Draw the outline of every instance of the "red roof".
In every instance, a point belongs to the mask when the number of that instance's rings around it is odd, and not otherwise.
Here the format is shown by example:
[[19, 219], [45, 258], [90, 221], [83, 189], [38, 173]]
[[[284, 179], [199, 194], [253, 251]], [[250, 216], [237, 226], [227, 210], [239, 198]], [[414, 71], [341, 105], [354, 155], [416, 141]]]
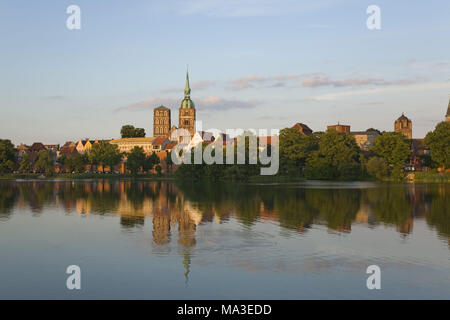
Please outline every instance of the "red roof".
[[158, 137], [154, 140], [153, 140], [152, 144], [155, 145], [161, 145], [167, 140], [169, 139], [166, 137]]

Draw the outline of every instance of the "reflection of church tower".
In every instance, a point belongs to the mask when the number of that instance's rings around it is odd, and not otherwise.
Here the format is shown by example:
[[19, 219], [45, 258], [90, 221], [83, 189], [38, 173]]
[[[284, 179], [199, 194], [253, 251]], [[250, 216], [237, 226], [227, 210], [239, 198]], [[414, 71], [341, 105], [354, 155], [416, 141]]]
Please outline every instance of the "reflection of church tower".
[[180, 217], [178, 224], [179, 238], [178, 243], [180, 247], [179, 248], [184, 258], [183, 263], [185, 270], [184, 274], [186, 279], [186, 284], [188, 281], [188, 277], [190, 270], [191, 258], [191, 253], [196, 243], [195, 235], [196, 231], [196, 224], [191, 218], [189, 212], [184, 211]]
[[179, 111], [179, 129], [184, 129], [188, 131], [192, 137], [195, 132], [195, 125], [196, 113], [195, 106], [193, 102], [190, 98], [191, 88], [190, 90], [188, 71], [186, 77], [186, 83], [184, 91], [184, 98], [181, 104]]
[[168, 215], [163, 212], [158, 210], [158, 211], [154, 213], [153, 222], [153, 234], [152, 232], [154, 242], [159, 245], [167, 245], [170, 241], [170, 219], [169, 215]]

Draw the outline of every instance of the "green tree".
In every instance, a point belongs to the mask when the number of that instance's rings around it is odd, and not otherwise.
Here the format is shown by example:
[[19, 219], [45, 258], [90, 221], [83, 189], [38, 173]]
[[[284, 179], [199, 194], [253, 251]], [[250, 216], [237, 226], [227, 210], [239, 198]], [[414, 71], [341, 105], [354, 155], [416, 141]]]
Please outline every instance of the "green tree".
[[85, 170], [85, 166], [88, 162], [87, 156], [86, 155], [82, 155], [77, 153], [78, 154], [70, 155], [62, 155], [58, 160], [69, 173], [83, 173]]
[[11, 172], [9, 171], [13, 170], [16, 162], [16, 158], [15, 153], [16, 151], [13, 144], [12, 144], [10, 140], [6, 140], [0, 139], [0, 173]]
[[166, 165], [167, 168], [170, 173], [173, 165], [172, 157], [172, 153], [171, 152], [167, 152], [167, 155], [165, 159]]
[[39, 151], [37, 160], [35, 164], [35, 169], [38, 171], [43, 171], [47, 174], [49, 175], [53, 174], [54, 169], [53, 171], [54, 159], [52, 153], [46, 150], [43, 150]]
[[129, 154], [128, 154], [126, 163], [126, 167], [133, 175], [137, 175], [137, 172], [138, 174], [140, 168], [144, 166], [146, 158], [143, 148], [139, 147], [134, 147]]
[[403, 169], [406, 161], [411, 154], [410, 148], [403, 135], [403, 134], [395, 132], [387, 132], [376, 138], [374, 146], [370, 149], [377, 155], [381, 157], [386, 161], [388, 165], [391, 170], [391, 176], [395, 179], [399, 180], [403, 178]]
[[297, 175], [301, 173], [301, 169], [305, 166], [307, 157], [309, 153], [318, 148], [318, 140], [316, 135], [308, 136], [301, 134], [296, 128], [285, 128], [280, 131], [279, 139], [280, 157], [280, 173], [283, 175]]
[[318, 149], [310, 153], [306, 161], [308, 167], [305, 173], [308, 178], [319, 179], [333, 179], [337, 178], [342, 179], [355, 179], [361, 177], [360, 150], [356, 143], [355, 139], [349, 134], [338, 132], [334, 130], [329, 130], [319, 136]]
[[102, 169], [104, 173], [105, 166], [109, 166], [111, 169], [120, 162], [122, 157], [117, 146], [105, 141], [101, 141], [101, 142], [94, 144], [90, 150], [88, 155], [89, 161], [92, 164], [102, 165]]
[[160, 176], [161, 175], [162, 167], [159, 165], [158, 164], [155, 168], [156, 171], [158, 176]]
[[389, 175], [388, 165], [385, 159], [378, 157], [373, 157], [371, 158], [370, 158], [366, 165], [366, 169], [368, 174], [380, 180], [381, 180]]
[[450, 122], [440, 122], [435, 128], [435, 130], [428, 133], [425, 138], [425, 146], [430, 149], [430, 153], [432, 161], [436, 163], [440, 167], [444, 169], [450, 168]]
[[132, 125], [123, 125], [121, 129], [121, 134], [122, 138], [126, 138], [145, 137], [146, 135], [145, 130], [142, 128], [136, 128]]
[[144, 171], [151, 171], [156, 164], [157, 166], [160, 162], [160, 159], [154, 151], [150, 156], [146, 157], [143, 168], [144, 168]]
[[19, 163], [19, 167], [18, 170], [23, 173], [27, 173], [31, 171], [32, 170], [32, 166], [29, 154], [28, 153], [24, 153], [21, 158]]

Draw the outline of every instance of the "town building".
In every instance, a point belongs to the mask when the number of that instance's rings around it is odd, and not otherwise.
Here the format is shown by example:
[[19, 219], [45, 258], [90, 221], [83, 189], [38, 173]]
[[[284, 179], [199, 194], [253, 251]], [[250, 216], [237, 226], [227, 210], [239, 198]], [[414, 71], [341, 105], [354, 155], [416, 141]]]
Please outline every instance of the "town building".
[[409, 119], [402, 113], [402, 115], [395, 121], [394, 126], [394, 131], [397, 132], [402, 133], [405, 137], [407, 139], [412, 139], [412, 121]]
[[424, 139], [411, 139], [411, 155], [408, 163], [405, 169], [408, 171], [426, 171], [429, 169], [426, 165], [426, 157], [430, 155], [430, 149], [426, 148], [424, 143]]
[[170, 133], [171, 125], [171, 111], [170, 109], [162, 105], [154, 109], [154, 114], [153, 135], [156, 137], [163, 136], [168, 137]]
[[351, 135], [354, 137], [357, 144], [360, 148], [361, 150], [365, 151], [369, 151], [370, 149], [374, 144], [376, 139], [379, 135], [380, 134], [376, 131], [368, 130], [370, 131], [361, 131], [351, 132]]
[[298, 130], [301, 134], [309, 136], [312, 135], [313, 131], [306, 125], [302, 123], [297, 123], [292, 127]]
[[190, 92], [191, 92], [188, 73], [186, 75], [186, 82], [184, 92], [184, 98], [181, 103], [179, 111], [179, 124], [178, 128], [187, 130], [190, 134], [192, 138], [195, 133], [195, 126], [196, 112], [194, 102], [190, 98]]
[[327, 126], [327, 130], [334, 130], [338, 132], [350, 134], [350, 125], [342, 125], [338, 123], [337, 125], [333, 125]]
[[152, 142], [156, 139], [153, 137], [140, 137], [138, 138], [128, 138], [114, 139], [110, 141], [111, 144], [116, 145], [117, 145], [120, 152], [123, 153], [129, 153], [135, 147], [139, 147], [143, 149], [144, 153], [148, 155], [152, 153], [153, 151], [153, 146]]
[[60, 148], [57, 154], [58, 157], [63, 155], [68, 156], [72, 156], [78, 154], [78, 152], [75, 143], [71, 142], [73, 141], [68, 141]]

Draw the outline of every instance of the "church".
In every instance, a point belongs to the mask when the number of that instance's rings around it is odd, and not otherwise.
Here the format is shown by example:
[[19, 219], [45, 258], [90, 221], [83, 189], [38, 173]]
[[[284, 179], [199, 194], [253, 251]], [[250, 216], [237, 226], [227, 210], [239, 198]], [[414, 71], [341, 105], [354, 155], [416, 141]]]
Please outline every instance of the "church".
[[166, 137], [171, 139], [171, 134], [177, 129], [183, 129], [187, 130], [190, 134], [192, 139], [195, 133], [195, 127], [196, 113], [195, 106], [194, 102], [190, 99], [191, 88], [190, 90], [189, 75], [187, 71], [186, 76], [186, 80], [184, 92], [184, 98], [181, 102], [179, 110], [179, 115], [178, 128], [175, 126], [171, 126], [171, 110], [164, 106], [160, 106], [154, 109], [153, 137]]

